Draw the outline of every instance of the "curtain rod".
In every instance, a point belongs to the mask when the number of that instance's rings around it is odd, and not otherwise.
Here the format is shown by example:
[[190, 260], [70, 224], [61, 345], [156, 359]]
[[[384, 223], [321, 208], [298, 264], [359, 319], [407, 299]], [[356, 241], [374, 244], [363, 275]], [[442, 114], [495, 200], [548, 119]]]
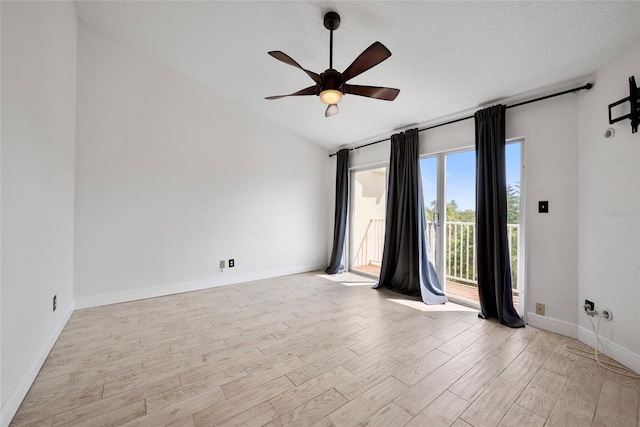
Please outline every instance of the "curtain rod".
[[[522, 102], [507, 106], [507, 109], [516, 107], [540, 101], [574, 92], [581, 90], [588, 90], [593, 87], [593, 83], [588, 83], [582, 86], [552, 94]], [[423, 128], [417, 130], [420, 132], [444, 126], [474, 118], [474, 115], [471, 115], [439, 124]], [[387, 138], [350, 148], [349, 151], [351, 151], [390, 140], [390, 138]], [[329, 157], [337, 156], [337, 151], [336, 153], [330, 154]]]

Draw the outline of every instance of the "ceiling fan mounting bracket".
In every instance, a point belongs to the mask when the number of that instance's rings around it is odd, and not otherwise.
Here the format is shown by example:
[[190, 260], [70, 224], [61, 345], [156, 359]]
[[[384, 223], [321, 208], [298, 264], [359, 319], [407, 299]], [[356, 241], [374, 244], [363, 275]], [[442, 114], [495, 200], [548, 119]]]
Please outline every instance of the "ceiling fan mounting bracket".
[[331, 31], [333, 30], [337, 30], [339, 28], [340, 24], [340, 17], [336, 12], [330, 11], [331, 12], [327, 12], [324, 16], [324, 20], [323, 20], [325, 28]]

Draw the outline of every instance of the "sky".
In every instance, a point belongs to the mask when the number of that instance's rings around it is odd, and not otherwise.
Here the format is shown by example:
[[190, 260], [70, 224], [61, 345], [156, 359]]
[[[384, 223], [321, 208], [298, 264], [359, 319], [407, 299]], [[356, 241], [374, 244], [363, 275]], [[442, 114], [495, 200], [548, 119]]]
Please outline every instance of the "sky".
[[[455, 200], [459, 210], [475, 210], [475, 149], [446, 155], [446, 201]], [[425, 207], [430, 207], [431, 201], [436, 199], [437, 157], [421, 158], [421, 168]], [[520, 182], [520, 157], [521, 142], [515, 142], [506, 145], [506, 172], [507, 184], [513, 185]]]

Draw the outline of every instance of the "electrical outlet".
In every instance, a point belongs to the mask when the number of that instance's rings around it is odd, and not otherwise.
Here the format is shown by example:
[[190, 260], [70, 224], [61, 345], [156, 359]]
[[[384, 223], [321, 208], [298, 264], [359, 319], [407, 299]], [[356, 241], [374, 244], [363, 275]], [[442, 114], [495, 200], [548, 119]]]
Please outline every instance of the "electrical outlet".
[[53, 298], [53, 311], [56, 311], [57, 305], [57, 295], [54, 295]]
[[595, 310], [595, 306], [594, 302], [587, 300], [585, 298], [584, 305], [585, 310], [593, 311]]
[[220, 265], [219, 263], [220, 269], [224, 269], [225, 267], [225, 260], [220, 260]]
[[233, 268], [235, 264], [234, 259], [229, 259], [228, 264], [229, 268]]
[[540, 303], [536, 303], [536, 314], [539, 315], [544, 316], [545, 314], [545, 304]]

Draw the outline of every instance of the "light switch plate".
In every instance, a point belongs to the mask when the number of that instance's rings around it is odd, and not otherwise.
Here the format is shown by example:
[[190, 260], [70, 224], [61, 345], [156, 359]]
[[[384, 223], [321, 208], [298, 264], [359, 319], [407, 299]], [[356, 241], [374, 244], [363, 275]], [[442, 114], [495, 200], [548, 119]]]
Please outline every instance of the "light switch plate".
[[539, 213], [548, 213], [549, 211], [549, 202], [547, 201], [539, 201]]

